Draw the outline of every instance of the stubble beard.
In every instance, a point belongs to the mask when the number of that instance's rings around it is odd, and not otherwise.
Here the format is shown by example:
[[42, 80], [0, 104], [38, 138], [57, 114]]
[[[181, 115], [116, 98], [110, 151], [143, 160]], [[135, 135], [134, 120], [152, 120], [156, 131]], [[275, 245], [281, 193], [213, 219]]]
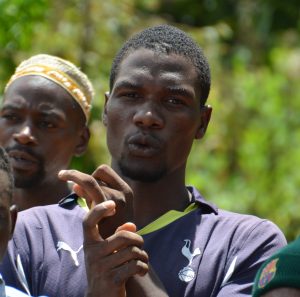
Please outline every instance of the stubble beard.
[[130, 162], [123, 157], [118, 161], [118, 166], [123, 176], [132, 180], [135, 181], [143, 182], [148, 183], [153, 183], [158, 181], [166, 175], [167, 170], [165, 164], [161, 164], [161, 166], [157, 168], [151, 170], [148, 168], [142, 166], [132, 166]]
[[43, 169], [41, 167], [35, 174], [28, 177], [24, 177], [24, 176], [17, 174], [19, 173], [14, 173], [14, 184], [16, 188], [25, 189], [33, 188], [34, 187], [41, 183], [45, 176], [45, 173]]

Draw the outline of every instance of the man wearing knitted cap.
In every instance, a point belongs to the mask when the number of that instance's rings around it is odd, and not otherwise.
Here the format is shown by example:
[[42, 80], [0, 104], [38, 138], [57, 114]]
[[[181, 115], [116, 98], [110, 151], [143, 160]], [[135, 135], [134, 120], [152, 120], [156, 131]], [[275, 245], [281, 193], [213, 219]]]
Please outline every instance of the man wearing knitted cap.
[[79, 156], [85, 152], [89, 138], [89, 130], [87, 126], [93, 94], [93, 88], [87, 76], [71, 63], [55, 56], [40, 54], [23, 61], [18, 67], [6, 86], [0, 113], [0, 144], [5, 148], [9, 155], [13, 169], [16, 190], [14, 194], [14, 200], [20, 211], [35, 206], [57, 203], [60, 199], [70, 193], [69, 185], [56, 178], [59, 170], [68, 168], [72, 157]]
[[[31, 58], [20, 65], [6, 87], [3, 106], [1, 110], [0, 127], [0, 140], [8, 151], [14, 170], [16, 189], [15, 201], [22, 209], [31, 207], [19, 213], [15, 231], [2, 264], [0, 270], [8, 285], [18, 288], [30, 295], [36, 296], [41, 294], [56, 297], [81, 297], [85, 294], [87, 287], [84, 259], [82, 222], [86, 213], [85, 206], [85, 201], [71, 193], [66, 183], [58, 179], [57, 175], [59, 170], [66, 169], [72, 156], [81, 154], [85, 150], [89, 137], [87, 123], [90, 111], [90, 105], [93, 94], [92, 86], [84, 74], [79, 71], [73, 64], [59, 58], [47, 55], [39, 55]], [[127, 236], [127, 244], [123, 243], [123, 247], [127, 247], [129, 251], [135, 246], [134, 259], [140, 259], [141, 267], [137, 264], [138, 274], [145, 274], [147, 270], [147, 254], [140, 249], [142, 242], [142, 238], [136, 234], [126, 231], [126, 224], [120, 234], [124, 241]], [[36, 205], [54, 203], [61, 199], [61, 203], [44, 206], [30, 207]], [[106, 297], [111, 291], [111, 287], [101, 291]], [[114, 219], [113, 225], [119, 226], [124, 220], [119, 221]], [[76, 196], [76, 204], [72, 203]], [[109, 228], [114, 230], [113, 226]]]
[[300, 297], [300, 237], [298, 239], [292, 242], [287, 246], [283, 248], [268, 259], [261, 267], [259, 271], [256, 276], [255, 281], [253, 288], [253, 297]]
[[[42, 295], [29, 288], [25, 275], [29, 275], [26, 264], [31, 263], [33, 267], [41, 253], [46, 252], [48, 261], [53, 261], [53, 257], [61, 257], [59, 263], [64, 264], [64, 260], [69, 261], [68, 254], [64, 248], [70, 246], [77, 249], [81, 257], [83, 256], [81, 250], [82, 240], [74, 238], [73, 234], [68, 234], [71, 239], [59, 236], [68, 226], [72, 229], [77, 227], [80, 233], [82, 216], [78, 217], [75, 211], [71, 212], [67, 207], [60, 207], [56, 203], [71, 192], [68, 184], [58, 179], [57, 175], [60, 170], [68, 168], [72, 157], [81, 155], [86, 149], [90, 134], [87, 124], [89, 118], [92, 98], [94, 93], [93, 88], [87, 76], [78, 69], [74, 64], [55, 56], [40, 54], [23, 61], [18, 67], [6, 86], [0, 113], [0, 143], [7, 151], [11, 162], [15, 183], [14, 202], [20, 210], [28, 209], [20, 212], [14, 236], [7, 250], [12, 249], [16, 256], [9, 264], [10, 256], [5, 257], [0, 270], [16, 269], [15, 279], [19, 284], [19, 288], [31, 295]], [[10, 274], [3, 271], [3, 275], [7, 283], [15, 287]], [[55, 227], [51, 227], [48, 233], [42, 233], [51, 225], [51, 219], [57, 222], [58, 229], [55, 235]], [[46, 211], [58, 208], [58, 217], [45, 214]], [[33, 256], [30, 260], [28, 255], [24, 257], [20, 256], [28, 247]], [[59, 277], [61, 269], [54, 266], [55, 273], [48, 280], [52, 281], [55, 274]], [[44, 212], [39, 210], [38, 205], [47, 205]], [[34, 272], [41, 277], [42, 275], [38, 269], [34, 267]], [[42, 267], [48, 267], [46, 261], [42, 263]], [[41, 238], [46, 239], [43, 244]], [[77, 225], [73, 223], [76, 219]]]

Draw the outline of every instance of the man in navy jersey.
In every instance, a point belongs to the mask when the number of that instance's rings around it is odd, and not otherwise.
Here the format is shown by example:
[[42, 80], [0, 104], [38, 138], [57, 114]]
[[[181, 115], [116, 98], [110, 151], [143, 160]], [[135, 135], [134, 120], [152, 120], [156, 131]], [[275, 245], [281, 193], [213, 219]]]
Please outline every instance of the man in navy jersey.
[[[237, 214], [222, 210], [206, 201], [194, 187], [185, 185], [186, 163], [194, 140], [200, 141], [205, 134], [212, 110], [206, 103], [210, 88], [210, 72], [208, 63], [201, 49], [186, 33], [172, 26], [163, 25], [151, 27], [135, 35], [126, 42], [114, 59], [110, 77], [110, 92], [106, 94], [103, 122], [107, 129], [107, 144], [112, 157], [111, 169], [108, 165], [101, 166], [91, 175], [75, 171], [64, 171], [59, 174], [61, 179], [75, 182], [75, 194], [64, 199], [59, 205], [49, 208], [41, 207], [22, 216], [10, 247], [8, 261], [13, 268], [5, 273], [11, 282], [20, 285], [23, 279], [34, 294], [46, 293], [51, 296], [82, 296], [87, 286], [89, 296], [116, 296], [147, 296], [152, 287], [152, 296], [158, 296], [155, 290], [164, 286], [169, 296], [212, 296], [225, 297], [250, 296], [255, 275], [260, 265], [279, 248], [286, 244], [283, 234], [273, 223], [253, 216]], [[143, 248], [147, 252], [150, 263], [159, 279], [148, 273], [143, 277], [138, 276], [148, 270]], [[77, 197], [84, 197], [91, 209], [84, 220], [83, 229], [80, 221], [84, 216], [85, 200]], [[123, 216], [125, 225], [118, 219]], [[84, 248], [85, 254], [85, 264], [82, 252]]]
[[[9, 238], [11, 237], [13, 232], [17, 216], [17, 210], [16, 205], [12, 203], [13, 191], [14, 186], [13, 183], [13, 175], [12, 170], [9, 163], [9, 158], [4, 149], [0, 146], [0, 262], [1, 262], [7, 246]], [[5, 285], [5, 281], [0, 274], [0, 297], [23, 297], [30, 296], [12, 287]]]
[[[138, 228], [138, 234], [143, 236], [145, 249], [148, 254], [150, 262], [170, 296], [216, 296], [220, 297], [237, 296], [250, 296], [252, 286], [256, 272], [265, 259], [280, 247], [286, 244], [283, 234], [273, 223], [253, 216], [237, 214], [222, 210], [206, 201], [194, 187], [185, 185], [185, 173], [187, 160], [194, 140], [200, 141], [204, 136], [211, 116], [212, 108], [206, 104], [210, 88], [210, 72], [208, 63], [202, 51], [194, 41], [183, 32], [171, 26], [163, 25], [147, 29], [135, 35], [125, 43], [114, 59], [110, 77], [110, 92], [106, 94], [103, 122], [107, 129], [107, 143], [112, 159], [111, 168], [123, 178], [133, 191], [133, 213], [132, 220]], [[111, 191], [121, 189], [112, 181], [115, 174], [104, 167], [99, 167], [99, 173], [89, 176], [76, 172], [64, 172], [60, 175], [66, 180], [72, 180], [79, 185], [77, 193], [88, 199], [100, 202], [111, 198]], [[101, 263], [109, 257], [100, 247], [97, 251], [86, 248], [85, 252], [90, 259], [100, 257]], [[100, 262], [90, 260], [87, 264], [87, 270], [97, 267]], [[98, 279], [94, 268], [90, 279]], [[100, 187], [95, 186], [97, 179]]]

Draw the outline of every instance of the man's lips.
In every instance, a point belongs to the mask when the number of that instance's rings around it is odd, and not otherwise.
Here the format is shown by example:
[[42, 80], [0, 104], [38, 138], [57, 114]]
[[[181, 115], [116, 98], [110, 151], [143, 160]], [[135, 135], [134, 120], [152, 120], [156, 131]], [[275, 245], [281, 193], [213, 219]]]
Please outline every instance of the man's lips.
[[12, 167], [16, 169], [27, 170], [31, 169], [34, 165], [34, 167], [37, 166], [38, 162], [38, 161], [35, 157], [28, 153], [24, 151], [18, 150], [10, 150], [8, 153], [9, 156], [11, 161]]
[[131, 155], [138, 157], [149, 158], [156, 154], [160, 149], [161, 147], [159, 140], [150, 135], [146, 134], [138, 134], [133, 136], [129, 137], [128, 142], [128, 148]]

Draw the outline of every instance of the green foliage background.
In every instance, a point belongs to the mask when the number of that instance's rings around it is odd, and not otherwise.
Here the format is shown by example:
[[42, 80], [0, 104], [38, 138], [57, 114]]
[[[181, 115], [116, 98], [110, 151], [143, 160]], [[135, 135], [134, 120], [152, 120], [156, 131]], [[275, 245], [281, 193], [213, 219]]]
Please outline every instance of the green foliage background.
[[185, 30], [199, 42], [208, 58], [212, 69], [212, 90], [208, 103], [214, 107], [212, 120], [205, 139], [194, 144], [188, 165], [187, 183], [196, 185], [207, 199], [228, 210], [253, 214], [273, 220], [284, 232], [290, 241], [300, 234], [300, 211], [298, 193], [300, 182], [300, 86], [299, 82], [300, 66], [300, 8], [298, 0], [281, 1], [277, 0], [129, 0], [118, 1], [76, 0], [0, 0], [0, 86], [2, 90], [19, 62], [36, 53], [49, 53], [71, 60], [89, 75], [97, 91], [90, 123], [92, 135], [88, 151], [83, 157], [74, 159], [72, 167], [91, 173], [100, 163], [109, 163], [109, 157], [105, 144], [105, 131], [101, 123], [101, 117], [104, 93], [108, 88], [108, 79], [112, 58], [125, 39], [133, 33], [153, 24], [166, 23], [173, 24]]

